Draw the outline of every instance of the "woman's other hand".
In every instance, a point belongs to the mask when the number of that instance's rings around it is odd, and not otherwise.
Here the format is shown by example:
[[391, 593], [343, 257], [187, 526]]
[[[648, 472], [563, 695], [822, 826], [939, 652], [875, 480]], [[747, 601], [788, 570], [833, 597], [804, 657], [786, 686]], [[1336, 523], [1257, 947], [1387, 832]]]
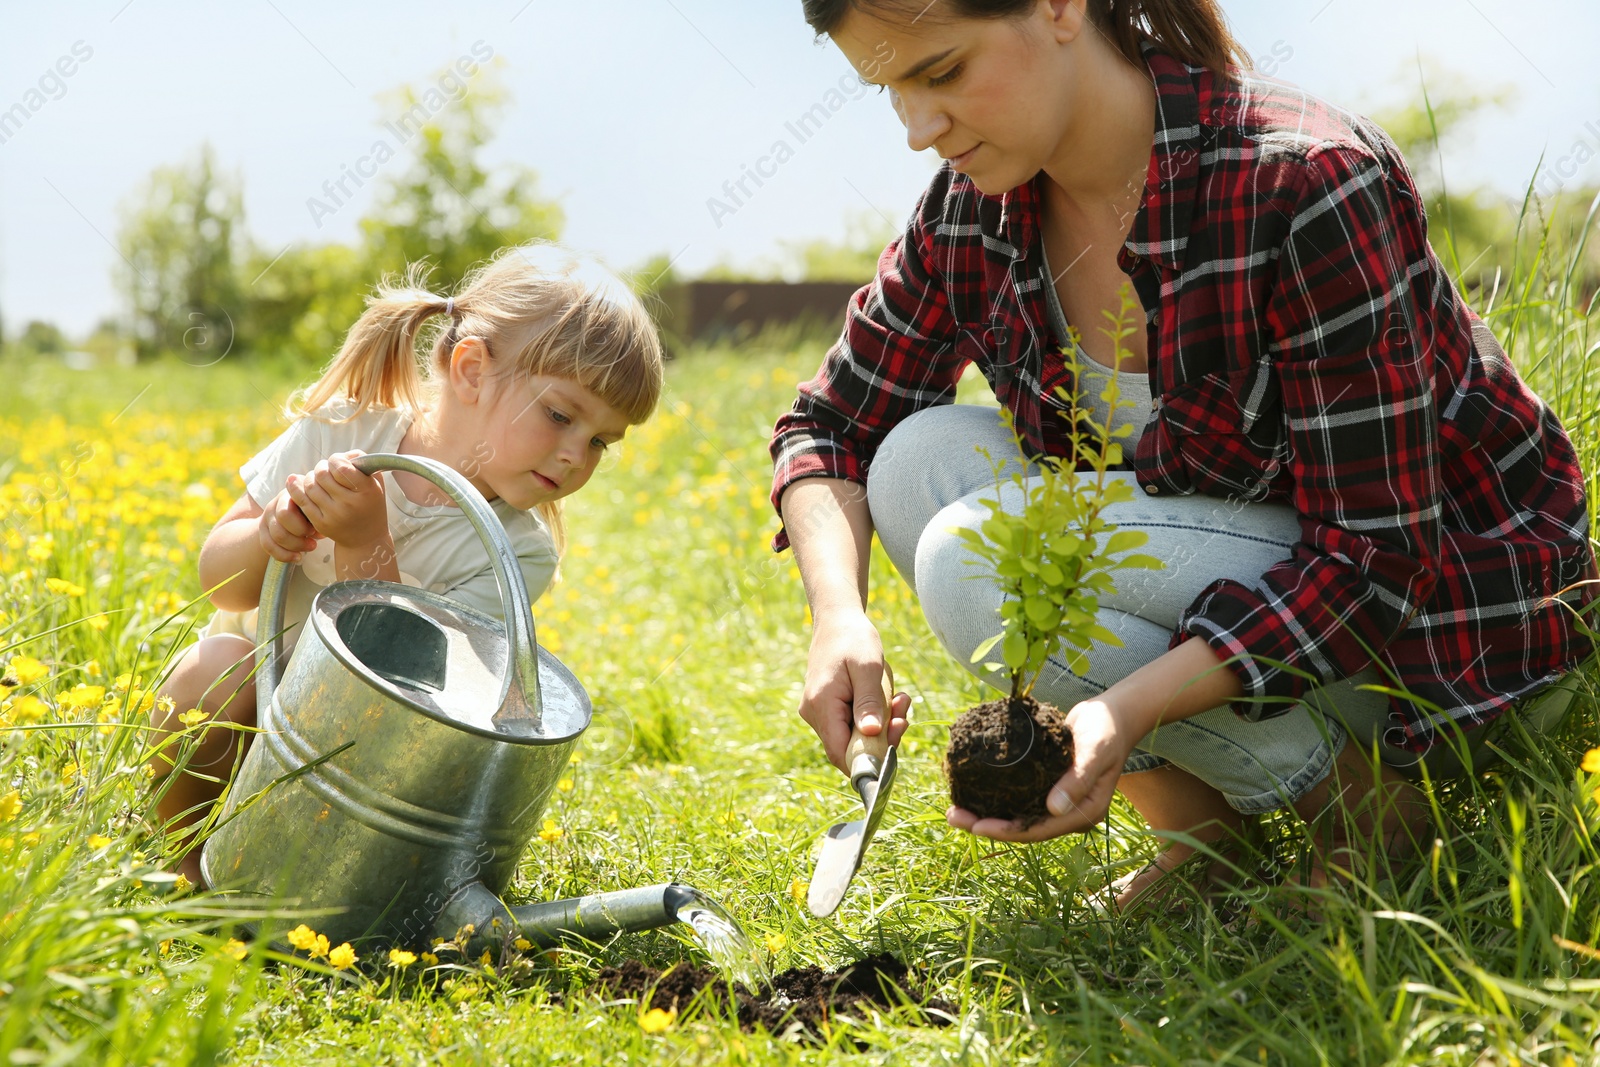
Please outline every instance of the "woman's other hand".
[[951, 825], [983, 837], [1010, 842], [1036, 842], [1087, 830], [1105, 820], [1124, 764], [1144, 732], [1129, 727], [1106, 700], [1104, 695], [1076, 704], [1065, 717], [1074, 743], [1074, 764], [1052, 789], [1047, 803], [1052, 815], [1024, 829], [1014, 822], [995, 818], [982, 818], [962, 808], [950, 807], [946, 817]]
[[365, 454], [360, 450], [335, 454], [322, 461], [307, 475], [290, 475], [285, 492], [318, 532], [341, 546], [364, 549], [384, 543], [390, 537], [383, 484], [378, 476], [363, 474], [353, 461]]
[[883, 679], [886, 668], [879, 634], [864, 613], [816, 620], [814, 628], [803, 692], [798, 714], [820, 737], [828, 760], [846, 774], [844, 755], [855, 723], [866, 736], [874, 736], [887, 728], [889, 744], [897, 744], [907, 727], [907, 714], [911, 701], [909, 694], [895, 693], [889, 709], [883, 708]]

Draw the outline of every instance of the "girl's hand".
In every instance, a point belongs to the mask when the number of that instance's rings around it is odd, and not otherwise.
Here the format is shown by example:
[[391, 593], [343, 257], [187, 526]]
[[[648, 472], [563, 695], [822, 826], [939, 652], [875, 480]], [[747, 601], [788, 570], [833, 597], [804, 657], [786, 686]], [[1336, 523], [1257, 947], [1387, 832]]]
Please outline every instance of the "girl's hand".
[[303, 553], [314, 548], [319, 535], [317, 530], [300, 508], [289, 497], [287, 491], [282, 491], [264, 507], [258, 521], [258, 533], [260, 544], [270, 558], [287, 563], [298, 563]]
[[1074, 741], [1074, 764], [1052, 789], [1047, 805], [1054, 814], [1024, 830], [1012, 821], [980, 817], [962, 808], [950, 807], [946, 817], [951, 825], [983, 837], [1010, 842], [1034, 842], [1088, 830], [1106, 818], [1123, 766], [1138, 741], [1147, 732], [1130, 728], [1102, 696], [1076, 704], [1065, 717]]
[[341, 546], [364, 549], [383, 543], [389, 536], [384, 489], [380, 477], [363, 474], [352, 461], [364, 454], [361, 450], [335, 454], [320, 462], [314, 470], [305, 475], [289, 475], [285, 491], [319, 533]]

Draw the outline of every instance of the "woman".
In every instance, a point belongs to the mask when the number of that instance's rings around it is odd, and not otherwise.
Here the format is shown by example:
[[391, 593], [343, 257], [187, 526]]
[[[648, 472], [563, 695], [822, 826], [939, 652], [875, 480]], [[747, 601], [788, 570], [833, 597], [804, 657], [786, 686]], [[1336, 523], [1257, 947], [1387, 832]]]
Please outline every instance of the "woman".
[[[1213, 0], [804, 0], [810, 26], [831, 38], [866, 80], [889, 89], [914, 151], [932, 147], [947, 159], [870, 284], [855, 296], [842, 337], [774, 430], [774, 501], [785, 523], [774, 548], [793, 544], [816, 622], [800, 712], [839, 766], [851, 725], [899, 739], [909, 698], [881, 707], [882, 643], [864, 614], [871, 531], [917, 594], [934, 631], [959, 663], [998, 627], [998, 592], [973, 574], [952, 525], [976, 526], [994, 474], [974, 446], [1012, 453], [994, 411], [950, 404], [961, 369], [976, 362], [1036, 456], [1066, 453], [1059, 388], [1074, 386], [1061, 354], [1069, 323], [1081, 331], [1082, 395], [1092, 403], [1110, 374], [1147, 401], [1130, 418], [1136, 503], [1116, 505], [1113, 522], [1146, 531], [1165, 571], [1124, 571], [1100, 618], [1125, 644], [1095, 649], [1085, 675], [1048, 668], [1035, 693], [1065, 709], [1076, 740], [1075, 764], [1050, 795], [1050, 818], [1027, 829], [952, 808], [951, 824], [1000, 841], [1038, 841], [1098, 824], [1118, 788], [1153, 827], [1218, 841], [1286, 803], [1310, 820], [1338, 793], [1355, 829], [1400, 856], [1426, 827], [1427, 803], [1414, 781], [1463, 774], [1497, 715], [1569, 673], [1587, 650], [1571, 613], [1592, 598], [1594, 570], [1581, 472], [1560, 422], [1523, 384], [1488, 330], [1465, 306], [1427, 243], [1423, 207], [1399, 152], [1375, 124], [1253, 75]], [[1102, 323], [1129, 279], [1147, 320], [1120, 365]], [[1176, 843], [1121, 885], [1120, 904], [1149, 890], [1192, 850]], [[1341, 840], [1320, 843], [1314, 885]], [[1566, 705], [1542, 700], [1540, 723]]]

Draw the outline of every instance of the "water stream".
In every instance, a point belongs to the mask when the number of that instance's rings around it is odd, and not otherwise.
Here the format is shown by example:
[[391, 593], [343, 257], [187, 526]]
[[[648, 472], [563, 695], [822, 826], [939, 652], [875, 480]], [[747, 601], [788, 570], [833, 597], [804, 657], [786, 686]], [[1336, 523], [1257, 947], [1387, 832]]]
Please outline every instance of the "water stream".
[[716, 902], [692, 887], [681, 887], [686, 901], [677, 907], [677, 918], [693, 929], [701, 945], [719, 968], [733, 979], [756, 992], [764, 991], [770, 987], [770, 973], [761, 953], [736, 920]]

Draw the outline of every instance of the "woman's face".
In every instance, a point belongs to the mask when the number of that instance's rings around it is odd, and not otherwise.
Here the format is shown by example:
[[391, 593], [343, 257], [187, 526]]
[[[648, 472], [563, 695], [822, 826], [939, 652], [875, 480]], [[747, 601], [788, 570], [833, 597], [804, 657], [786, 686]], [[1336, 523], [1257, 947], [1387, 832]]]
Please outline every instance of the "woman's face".
[[1085, 67], [1078, 55], [1090, 35], [1081, 0], [1039, 0], [1030, 12], [1010, 19], [955, 18], [937, 8], [944, 0], [932, 0], [922, 17], [915, 12], [852, 10], [831, 37], [864, 81], [886, 87], [914, 152], [933, 148], [987, 195], [999, 195], [1030, 181], [1058, 151], [1069, 134], [1078, 93], [1074, 75]]

